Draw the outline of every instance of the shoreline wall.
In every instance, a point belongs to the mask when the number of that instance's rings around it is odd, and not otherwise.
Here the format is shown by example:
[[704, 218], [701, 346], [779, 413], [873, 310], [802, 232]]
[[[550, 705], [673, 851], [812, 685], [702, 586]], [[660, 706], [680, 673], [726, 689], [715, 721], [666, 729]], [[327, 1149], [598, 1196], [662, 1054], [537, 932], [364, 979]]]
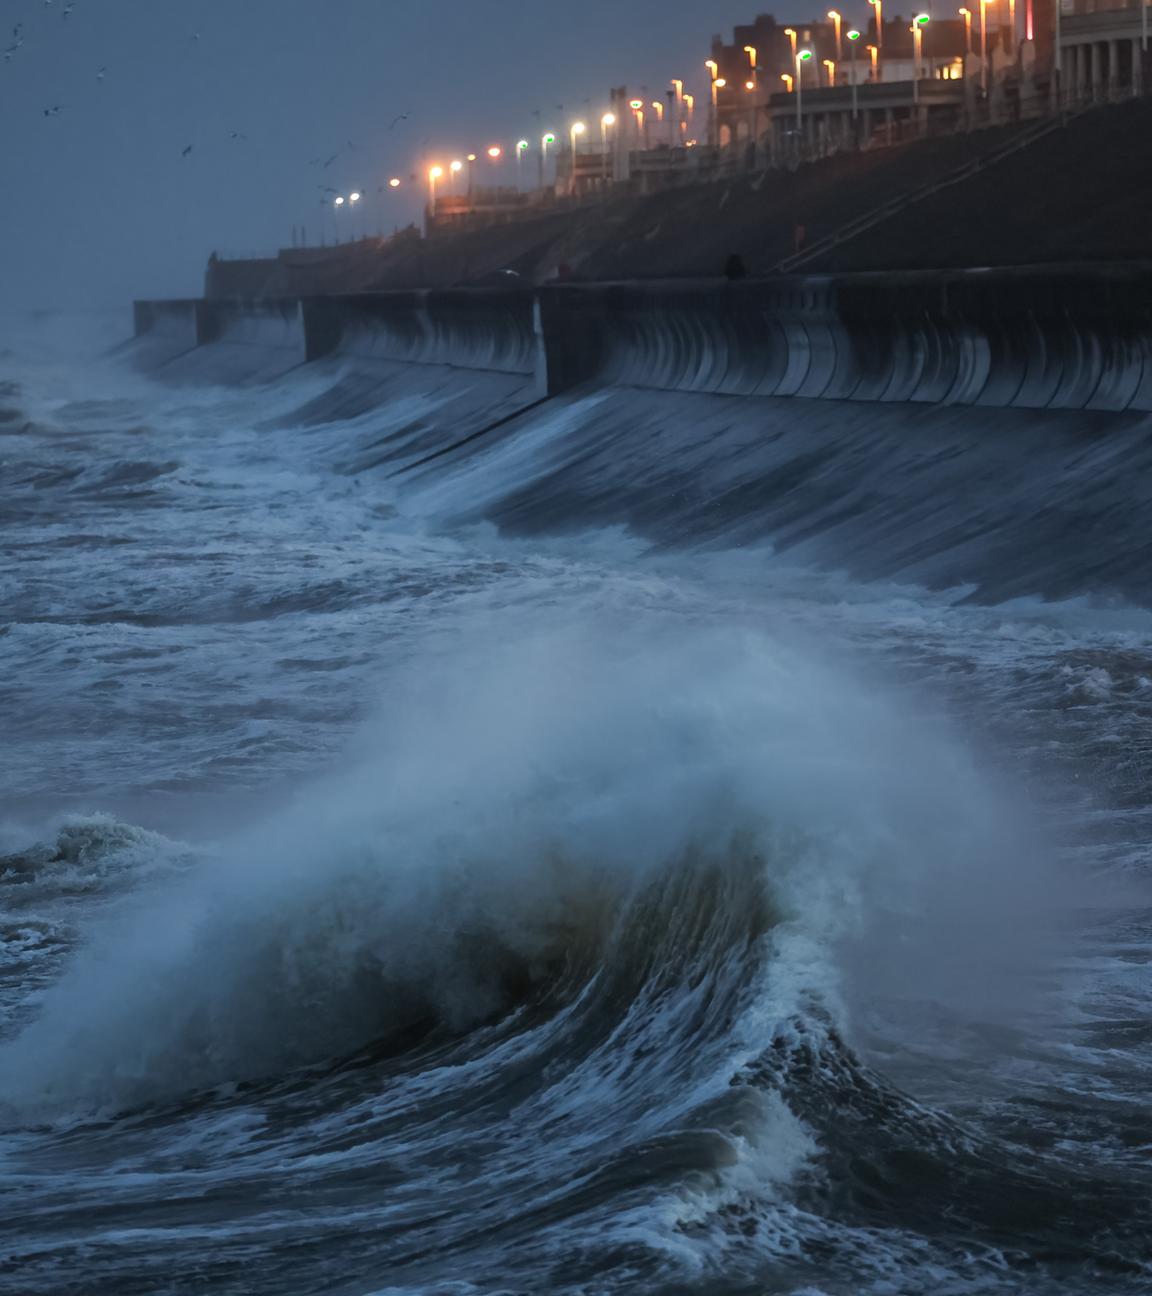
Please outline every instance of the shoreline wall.
[[[213, 376], [216, 381], [259, 381], [307, 362], [367, 359], [532, 376], [540, 398], [596, 385], [711, 394], [1045, 409], [1152, 410], [1152, 270], [1139, 267], [1093, 268], [786, 277], [764, 280], [558, 285], [536, 291], [464, 289], [242, 302], [137, 302], [136, 327], [141, 363], [163, 375], [171, 358], [173, 377]], [[191, 336], [199, 353], [190, 367], [186, 344]]]

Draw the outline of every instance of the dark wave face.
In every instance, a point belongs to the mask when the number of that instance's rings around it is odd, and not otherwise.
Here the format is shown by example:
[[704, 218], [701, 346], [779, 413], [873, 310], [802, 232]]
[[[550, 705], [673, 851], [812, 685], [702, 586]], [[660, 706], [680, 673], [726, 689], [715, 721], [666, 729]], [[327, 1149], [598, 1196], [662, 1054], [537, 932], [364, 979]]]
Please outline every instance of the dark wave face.
[[[0, 1288], [24, 1295], [554, 1293], [1129, 1296], [1152, 1285], [1148, 838], [1149, 613], [1087, 584], [1088, 554], [1062, 566], [1043, 546], [1053, 500], [975, 516], [976, 463], [955, 468], [959, 415], [788, 402], [665, 399], [612, 391], [543, 409], [408, 472], [411, 450], [457, 441], [468, 375], [357, 368], [250, 389], [159, 387], [112, 363], [69, 363], [6, 355], [0, 389], [0, 505], [7, 557], [0, 635]], [[839, 431], [881, 448], [918, 423], [917, 447], [845, 492]], [[934, 451], [956, 499], [911, 510], [907, 483], [931, 479]]]

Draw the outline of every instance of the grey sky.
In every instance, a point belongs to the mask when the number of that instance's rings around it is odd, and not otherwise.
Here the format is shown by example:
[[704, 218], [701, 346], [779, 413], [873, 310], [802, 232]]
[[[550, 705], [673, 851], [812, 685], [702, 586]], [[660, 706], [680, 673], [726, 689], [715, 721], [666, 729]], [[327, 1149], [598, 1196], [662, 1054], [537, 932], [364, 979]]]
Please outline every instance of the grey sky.
[[[426, 148], [439, 159], [534, 132], [536, 107], [546, 127], [562, 129], [561, 103], [568, 118], [605, 109], [607, 89], [614, 84], [663, 88], [670, 76], [692, 77], [703, 91], [709, 37], [774, 6], [730, 0], [701, 5], [697, 0], [137, 0], [70, 0], [50, 0], [1, 0], [0, 51], [13, 43], [13, 29], [21, 22], [23, 43], [0, 68], [0, 149], [3, 201], [0, 277], [8, 302], [24, 305], [113, 305], [133, 296], [196, 294], [209, 250], [267, 251], [287, 242], [292, 225], [306, 223], [315, 239], [321, 212], [318, 184], [360, 188], [381, 207], [363, 216], [390, 229], [418, 215], [419, 194], [375, 194], [390, 174], [410, 175]], [[814, 15], [823, 7], [789, 2], [775, 12]], [[308, 162], [339, 152], [341, 157], [327, 171]], [[388, 132], [388, 122], [408, 110], [412, 119]]]

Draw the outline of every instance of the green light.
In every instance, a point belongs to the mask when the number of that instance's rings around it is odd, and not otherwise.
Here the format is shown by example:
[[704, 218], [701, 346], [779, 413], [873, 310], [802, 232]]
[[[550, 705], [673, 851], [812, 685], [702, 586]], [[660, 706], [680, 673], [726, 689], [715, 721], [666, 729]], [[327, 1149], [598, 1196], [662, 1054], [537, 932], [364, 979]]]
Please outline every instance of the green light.
[[921, 13], [915, 16], [914, 21], [915, 25], [923, 26], [927, 24], [930, 19], [928, 14]]
[[848, 41], [857, 41], [861, 36], [861, 32], [854, 29], [846, 33]]
[[798, 53], [797, 58], [801, 61], [807, 61], [813, 57], [811, 50], [803, 50]]
[[543, 136], [543, 142], [546, 144], [551, 144], [555, 142], [556, 138], [555, 134], [549, 133]]
[[517, 144], [517, 151], [520, 152], [527, 150], [529, 147], [529, 142], [526, 140], [520, 140]]

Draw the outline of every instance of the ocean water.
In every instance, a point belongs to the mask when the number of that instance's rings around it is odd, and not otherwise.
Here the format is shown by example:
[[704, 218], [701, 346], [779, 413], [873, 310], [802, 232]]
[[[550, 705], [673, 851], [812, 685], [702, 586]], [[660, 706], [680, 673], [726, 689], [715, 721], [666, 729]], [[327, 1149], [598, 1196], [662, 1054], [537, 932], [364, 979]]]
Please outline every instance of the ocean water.
[[[846, 520], [796, 503], [829, 468], [839, 434], [913, 440], [924, 462], [955, 431], [915, 411], [831, 405], [594, 393], [542, 409], [418, 471], [397, 470], [389, 446], [440, 434], [466, 374], [335, 422], [317, 417], [330, 377], [301, 370], [259, 387], [166, 384], [133, 371], [129, 355], [75, 356], [51, 323], [15, 334], [0, 358], [0, 1193], [0, 1291], [102, 1296], [240, 1294], [748, 1293], [810, 1296], [1136, 1293], [1152, 1289], [1152, 891], [1148, 882], [1152, 614], [1091, 564], [1094, 537], [1069, 530], [1066, 553], [1018, 538], [1053, 534], [1050, 477], [1006, 521], [957, 488], [899, 526], [891, 499], [932, 485], [890, 457]], [[993, 449], [962, 433], [1002, 480], [1013, 414], [981, 411]], [[748, 462], [756, 486], [717, 478]], [[1100, 420], [1083, 432], [1101, 463]], [[770, 440], [773, 473], [754, 467]]]

